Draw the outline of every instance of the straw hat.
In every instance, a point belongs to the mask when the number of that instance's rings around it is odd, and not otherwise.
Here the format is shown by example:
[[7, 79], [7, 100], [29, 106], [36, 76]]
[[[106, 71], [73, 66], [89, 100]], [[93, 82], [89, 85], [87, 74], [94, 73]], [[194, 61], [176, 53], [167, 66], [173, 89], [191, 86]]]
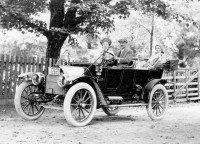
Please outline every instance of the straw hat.
[[103, 42], [108, 42], [109, 45], [111, 45], [112, 41], [108, 38], [104, 38], [101, 40], [101, 44], [105, 43]]

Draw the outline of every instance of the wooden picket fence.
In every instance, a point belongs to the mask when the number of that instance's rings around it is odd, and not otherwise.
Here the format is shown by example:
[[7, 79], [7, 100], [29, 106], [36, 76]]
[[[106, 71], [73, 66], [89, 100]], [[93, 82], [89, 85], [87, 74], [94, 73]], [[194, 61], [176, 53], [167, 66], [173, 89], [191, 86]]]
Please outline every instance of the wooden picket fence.
[[[34, 71], [39, 70], [37, 71], [42, 71], [42, 67], [43, 66], [39, 65], [39, 61], [32, 58], [23, 57], [25, 58], [15, 56], [17, 57], [11, 56], [11, 57], [7, 55], [1, 55], [0, 66], [0, 99], [12, 99], [14, 95], [16, 88], [17, 83], [18, 85], [18, 81], [17, 77], [20, 73], [28, 71]], [[35, 66], [32, 65], [34, 64]]]
[[[0, 99], [13, 99], [16, 89], [16, 87], [20, 82], [18, 78], [18, 75], [22, 73], [29, 72], [40, 72], [44, 73], [46, 72], [46, 68], [45, 66], [46, 62], [48, 62], [50, 66], [56, 63], [56, 61], [58, 60], [54, 59], [55, 60], [42, 58], [28, 57], [9, 56], [7, 55], [0, 55]], [[63, 61], [62, 62], [63, 64]]]
[[[12, 56], [4, 55], [0, 55], [0, 99], [13, 99], [16, 89], [16, 87], [20, 82], [17, 77], [19, 74], [27, 72], [40, 72], [45, 73], [46, 71], [46, 65], [45, 67], [46, 62], [48, 62], [50, 66], [56, 63], [58, 61], [55, 59], [48, 59], [48, 60], [44, 58], [24, 57]], [[196, 100], [200, 99], [200, 74], [197, 73], [200, 72], [200, 69], [196, 68], [192, 68], [194, 69], [181, 69], [174, 71], [168, 72], [164, 72], [163, 75], [163, 79], [165, 79], [169, 82], [166, 85], [167, 90], [170, 97], [171, 98], [173, 93], [178, 91], [182, 87], [181, 91], [176, 95], [177, 100], [179, 101]], [[190, 82], [184, 87], [183, 85], [187, 82], [189, 81], [190, 79]], [[61, 61], [60, 63], [62, 64], [65, 62]]]

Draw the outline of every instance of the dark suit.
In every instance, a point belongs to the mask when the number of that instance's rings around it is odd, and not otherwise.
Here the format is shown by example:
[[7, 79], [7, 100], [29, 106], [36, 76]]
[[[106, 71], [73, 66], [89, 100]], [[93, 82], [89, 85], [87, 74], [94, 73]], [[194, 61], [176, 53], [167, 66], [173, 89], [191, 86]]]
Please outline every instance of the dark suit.
[[119, 58], [118, 64], [128, 64], [132, 61], [133, 57], [133, 51], [131, 49], [125, 48], [122, 52], [120, 51], [119, 50], [116, 54], [117, 58], [118, 56]]

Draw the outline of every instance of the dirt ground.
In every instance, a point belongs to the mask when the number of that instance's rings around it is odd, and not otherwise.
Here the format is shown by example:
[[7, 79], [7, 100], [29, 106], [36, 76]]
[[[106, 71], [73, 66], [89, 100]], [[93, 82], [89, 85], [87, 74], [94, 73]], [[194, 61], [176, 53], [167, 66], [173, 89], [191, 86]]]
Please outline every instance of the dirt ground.
[[159, 121], [152, 121], [148, 116], [145, 107], [133, 108], [124, 108], [119, 112], [117, 116], [109, 117], [104, 114], [102, 110], [97, 110], [95, 116], [90, 125], [83, 127], [72, 127], [68, 125], [65, 119], [62, 111], [52, 110], [46, 110], [44, 114], [38, 120], [32, 121], [28, 121], [24, 120], [17, 115], [15, 111], [14, 107], [8, 107], [0, 106], [0, 144], [34, 144], [38, 143], [55, 144], [125, 144], [196, 144], [200, 144], [200, 103], [187, 103], [185, 104], [181, 104], [171, 105], [168, 109], [167, 113], [163, 120]]

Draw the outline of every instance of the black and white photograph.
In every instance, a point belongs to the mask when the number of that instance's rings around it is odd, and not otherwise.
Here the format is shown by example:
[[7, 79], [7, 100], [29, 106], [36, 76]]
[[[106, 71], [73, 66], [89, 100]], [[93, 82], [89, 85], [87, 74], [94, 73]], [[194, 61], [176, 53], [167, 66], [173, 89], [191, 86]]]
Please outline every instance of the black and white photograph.
[[0, 0], [0, 144], [200, 144], [200, 0]]

